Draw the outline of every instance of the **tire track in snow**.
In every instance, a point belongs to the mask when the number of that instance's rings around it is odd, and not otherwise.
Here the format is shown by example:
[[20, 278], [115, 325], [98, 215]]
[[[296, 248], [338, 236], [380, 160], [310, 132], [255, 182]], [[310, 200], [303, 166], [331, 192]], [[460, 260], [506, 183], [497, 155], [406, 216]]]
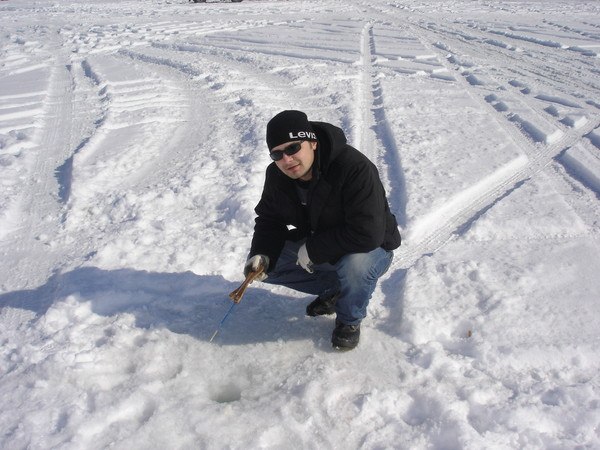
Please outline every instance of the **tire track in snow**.
[[[496, 110], [482, 97], [480, 92], [476, 90], [477, 86], [472, 84], [464, 76], [458, 76], [456, 82], [461, 83], [467, 93], [486, 110], [490, 112], [490, 117], [499, 125], [516, 144], [518, 148], [524, 148], [527, 156], [516, 158], [471, 187], [458, 193], [442, 208], [432, 212], [418, 223], [419, 232], [415, 244], [405, 242], [397, 252], [392, 269], [408, 268], [424, 255], [434, 252], [448, 241], [464, 227], [469, 226], [484, 212], [529, 178], [552, 162], [554, 157], [567, 147], [579, 140], [597, 126], [598, 119], [591, 120], [584, 126], [574, 129], [569, 129], [561, 136], [546, 144], [535, 143], [522, 133], [512, 124], [503, 121]], [[414, 35], [425, 45], [428, 40], [416, 26], [412, 26]], [[456, 68], [446, 61], [444, 55], [440, 55], [444, 65], [451, 74]], [[432, 53], [441, 54], [439, 48]], [[431, 33], [431, 30], [424, 28], [424, 32]], [[381, 21], [387, 20], [382, 16]]]
[[569, 175], [592, 191], [599, 200], [600, 198], [600, 156], [597, 149], [590, 140], [586, 139], [567, 149], [557, 157], [557, 162], [563, 165]]
[[[80, 108], [85, 104], [85, 111], [78, 111], [77, 117], [73, 115], [71, 119], [71, 126], [78, 122], [77, 128], [90, 128], [81, 131], [85, 136], [74, 148], [72, 152], [56, 170], [56, 176], [59, 183], [59, 199], [64, 204], [68, 203], [71, 193], [73, 177], [73, 160], [92, 140], [106, 118], [106, 97], [101, 91], [101, 81], [93, 71], [86, 59], [77, 63], [69, 64], [68, 68], [73, 81], [74, 91], [73, 95], [78, 97], [74, 102], [76, 108]], [[92, 113], [93, 117], [86, 119], [91, 123], [85, 126], [80, 119]]]
[[371, 37], [372, 29], [372, 23], [365, 24], [361, 34], [360, 49], [360, 76], [358, 86], [359, 97], [358, 108], [355, 115], [360, 124], [355, 129], [359, 131], [353, 140], [359, 143], [360, 150], [372, 161], [376, 162], [376, 152], [373, 133], [374, 129], [374, 118], [371, 112], [374, 104], [371, 69], [373, 61], [371, 50], [372, 41]]
[[[72, 105], [71, 98], [71, 82], [68, 71], [59, 53], [49, 67], [46, 88], [41, 99], [40, 91], [34, 90], [32, 85], [27, 93], [12, 98], [26, 99], [31, 93], [36, 99], [40, 98], [42, 111], [35, 118], [35, 131], [29, 138], [28, 158], [33, 160], [26, 177], [28, 196], [18, 205], [24, 214], [19, 219], [19, 227], [10, 243], [14, 255], [19, 257], [2, 263], [3, 271], [12, 288], [25, 288], [33, 286], [49, 277], [58, 263], [63, 259], [64, 249], [54, 252], [48, 251], [56, 246], [55, 239], [59, 231], [61, 212], [61, 206], [58, 200], [58, 187], [55, 175], [55, 169], [68, 149], [70, 137], [70, 128], [63, 125], [64, 116], [70, 117]], [[35, 89], [39, 89], [39, 83], [35, 82]]]
[[[470, 187], [456, 194], [442, 207], [421, 218], [417, 225], [418, 233], [411, 236], [416, 242], [401, 247], [393, 264], [393, 268], [408, 268], [424, 255], [433, 253], [466, 227], [470, 226], [481, 214], [521, 185], [525, 181], [549, 165], [560, 152], [579, 141], [592, 130], [597, 127], [600, 120], [596, 118], [580, 128], [567, 130], [562, 136], [547, 144], [534, 143], [519, 131], [510, 123], [499, 120], [498, 113], [482, 96], [480, 91], [463, 76], [456, 79], [479, 105], [490, 112], [490, 117], [502, 128], [518, 147], [525, 150], [525, 155], [514, 159]], [[419, 36], [424, 44], [427, 40], [418, 30], [414, 30], [415, 35]], [[450, 63], [445, 63], [451, 71]]]
[[[446, 58], [470, 83], [474, 91], [489, 89], [485, 99], [498, 111], [505, 112], [505, 116], [534, 141], [550, 144], [563, 133], [572, 128], [581, 128], [590, 120], [598, 120], [598, 106], [595, 97], [594, 82], [598, 77], [593, 65], [594, 59], [589, 57], [568, 55], [563, 52], [540, 53], [539, 46], [533, 44], [525, 51], [503, 42], [489, 39], [489, 28], [483, 24], [463, 23], [469, 30], [459, 28], [460, 21], [452, 25], [410, 20], [425, 33], [436, 38], [443, 35], [459, 48], [467, 48], [477, 60], [471, 61], [472, 57], [461, 54], [438, 41], [434, 46], [451, 54]], [[524, 56], [536, 62], [542, 60], [545, 71], [540, 71], [540, 64], [523, 63]], [[544, 94], [544, 90], [562, 92], [560, 96]], [[577, 88], [573, 88], [572, 75], [578, 78]], [[580, 87], [588, 85], [593, 89], [582, 92]], [[496, 62], [485, 70], [490, 58]], [[518, 80], [523, 78], [529, 81], [524, 83]], [[571, 87], [570, 93], [565, 87]]]
[[[423, 31], [432, 33], [437, 36], [444, 36], [458, 46], [468, 48], [470, 52], [483, 60], [481, 66], [485, 65], [492, 52], [495, 63], [488, 71], [493, 69], [496, 78], [504, 77], [506, 82], [511, 81], [511, 75], [501, 73], [507, 71], [514, 76], [536, 81], [539, 83], [550, 86], [550, 91], [561, 92], [575, 103], [582, 101], [583, 94], [579, 91], [582, 86], [589, 86], [587, 96], [591, 99], [595, 98], [595, 92], [598, 88], [600, 80], [590, 64], [590, 59], [586, 57], [574, 58], [561, 57], [562, 53], [544, 52], [540, 53], [535, 45], [527, 51], [495, 40], [491, 44], [485, 31], [470, 27], [468, 35], [446, 24], [444, 28], [419, 25]], [[537, 64], [523, 63], [524, 57], [534, 60]], [[572, 76], [577, 76], [578, 83], [572, 83]], [[578, 87], [571, 92], [567, 92], [567, 88], [571, 88], [575, 85]], [[454, 53], [460, 60], [460, 55]], [[496, 62], [502, 60], [502, 65]]]
[[[75, 34], [69, 30], [61, 30], [70, 43], [75, 46], [77, 52], [89, 55], [100, 54], [112, 54], [130, 49], [133, 43], [135, 48], [143, 48], [149, 45], [170, 45], [174, 37], [181, 38], [188, 38], [200, 37], [218, 33], [237, 32], [267, 25], [263, 22], [257, 22], [253, 20], [235, 20], [222, 24], [203, 18], [203, 20], [184, 23], [171, 21], [156, 22], [140, 26], [133, 24], [117, 24], [109, 26], [101, 25], [94, 26], [85, 34]], [[144, 37], [140, 40], [140, 36]]]
[[[493, 107], [496, 112], [502, 115], [510, 122], [515, 124], [522, 132], [520, 136], [514, 133], [514, 127], [507, 127], [505, 122], [499, 124], [508, 132], [512, 132], [515, 141], [522, 141], [522, 134], [531, 139], [523, 142], [522, 148], [530, 155], [544, 149], [543, 145], [550, 145], [559, 139], [563, 135], [572, 129], [582, 137], [589, 136], [589, 131], [600, 119], [600, 114], [590, 108], [585, 108], [579, 100], [570, 98], [566, 95], [562, 96], [548, 95], [536, 92], [525, 84], [513, 79], [509, 81], [506, 89], [497, 81], [495, 76], [484, 74], [486, 83], [475, 83], [467, 76], [458, 80], [467, 80], [470, 86], [465, 84], [465, 88], [470, 89], [477, 101], [482, 97]], [[590, 165], [582, 161], [592, 157], [593, 152], [587, 151], [586, 140], [575, 142], [582, 150], [578, 151], [571, 151], [557, 150], [561, 154], [569, 153], [568, 159], [574, 166], [581, 165]], [[456, 58], [449, 47], [438, 43], [437, 47], [451, 52], [448, 61], [452, 61], [455, 70], [461, 70], [465, 57]], [[588, 181], [600, 177], [600, 173], [582, 176]], [[570, 172], [573, 176], [584, 172], [575, 170]], [[531, 146], [530, 140], [538, 143], [535, 147]], [[557, 158], [559, 153], [548, 156]], [[458, 63], [459, 58], [463, 62]]]
[[581, 139], [582, 134], [578, 132], [570, 132], [559, 141], [551, 146], [545, 151], [540, 153], [532, 159], [517, 158], [495, 172], [474, 185], [451, 198], [444, 207], [435, 211], [423, 218], [419, 225], [420, 229], [415, 244], [404, 245], [400, 250], [392, 267], [396, 268], [408, 268], [424, 255], [433, 253], [446, 243], [466, 225], [474, 222], [481, 214], [507, 195], [512, 190], [519, 187], [521, 183], [532, 177], [551, 163], [560, 151]]
[[[462, 56], [458, 57], [447, 44], [438, 41], [433, 45], [427, 45], [433, 52], [438, 53], [440, 58], [449, 71], [460, 74], [454, 79], [482, 109], [488, 112], [498, 126], [509, 135], [519, 148], [525, 151], [528, 155], [538, 153], [538, 146], [554, 144], [564, 135], [564, 128], [552, 123], [527, 104], [516, 99], [511, 102], [515, 104], [512, 110], [501, 101], [503, 94], [506, 98], [510, 95], [503, 89], [489, 89], [489, 85], [500, 86], [490, 75], [485, 75], [493, 81], [482, 83], [473, 78], [470, 72], [464, 73], [463, 69], [466, 59]], [[429, 41], [428, 37], [415, 30], [415, 34], [419, 35], [423, 42]], [[466, 63], [472, 66], [476, 64]]]
[[51, 71], [47, 66], [43, 68], [36, 68], [34, 73], [30, 73], [31, 83], [36, 85], [34, 91], [30, 85], [29, 90], [15, 93], [15, 90], [21, 91], [22, 86], [14, 87], [15, 80], [10, 77], [3, 77], [3, 84], [0, 88], [0, 178], [2, 185], [2, 191], [0, 195], [0, 239], [19, 229], [22, 217], [20, 211], [24, 188], [33, 173], [30, 168], [35, 162], [40, 133], [36, 130], [43, 122], [48, 109], [48, 90], [39, 90], [39, 84], [45, 83], [51, 75]]
[[385, 108], [384, 93], [378, 76], [375, 72], [376, 56], [375, 38], [372, 23], [367, 23], [363, 28], [361, 35], [360, 68], [360, 76], [358, 86], [358, 109], [355, 114], [359, 121], [358, 136], [355, 136], [355, 141], [360, 143], [359, 150], [366, 155], [384, 171], [380, 170], [384, 183], [389, 186], [389, 194], [390, 206], [396, 217], [401, 228], [406, 225], [406, 205], [407, 201], [405, 184], [400, 155], [392, 129], [386, 116]]
[[[78, 128], [78, 141], [71, 143], [71, 153], [59, 170], [64, 208], [62, 243], [65, 247], [73, 248], [72, 236], [77, 236], [77, 250], [61, 264], [61, 268], [72, 269], [87, 261], [98, 263], [97, 254], [108, 249], [131, 244], [123, 237], [127, 230], [134, 230], [140, 213], [152, 208], [152, 201], [165, 190], [145, 185], [150, 181], [159, 179], [163, 168], [170, 166], [168, 159], [179, 154], [169, 143], [177, 138], [178, 130], [185, 126], [189, 109], [188, 97], [175, 80], [159, 76], [148, 68], [133, 64], [124, 64], [123, 55], [90, 55], [70, 68], [75, 86], [76, 110], [71, 118], [72, 127]], [[149, 231], [160, 230], [163, 225], [159, 219], [151, 223]], [[162, 208], [154, 206], [154, 216], [160, 217]], [[173, 178], [165, 175], [163, 186]], [[139, 249], [147, 248], [140, 244]]]
[[[122, 69], [122, 60], [114, 56], [100, 56], [82, 61], [82, 66], [87, 77], [92, 80], [97, 90], [96, 97], [102, 108], [101, 116], [95, 121], [95, 127], [90, 136], [81, 143], [73, 154], [72, 173], [73, 177], [71, 181], [77, 196], [88, 196], [132, 185], [143, 175], [147, 164], [154, 163], [157, 156], [175, 128], [184, 121], [188, 107], [186, 98], [176, 86], [152, 73], [144, 73], [134, 68], [127, 70]], [[69, 180], [64, 180], [64, 185], [68, 184]], [[100, 158], [103, 164], [97, 164]], [[145, 150], [138, 151], [140, 146]]]
[[[487, 71], [493, 70], [493, 76], [484, 72], [484, 82], [478, 83], [480, 90], [489, 89], [490, 93], [485, 97], [490, 104], [535, 141], [548, 144], [570, 129], [589, 128], [589, 122], [596, 123], [599, 116], [595, 88], [598, 84], [598, 72], [595, 68], [595, 59], [585, 55], [570, 55], [568, 50], [541, 53], [538, 49], [541, 44], [532, 41], [527, 50], [516, 53], [515, 48], [509, 45], [486, 47], [488, 29], [479, 24], [471, 24], [467, 35], [455, 26], [451, 27], [447, 25], [439, 32], [453, 39], [454, 45], [466, 48], [484, 61], [490, 58], [490, 52], [495, 61], [502, 61]], [[593, 157], [594, 151], [589, 151], [584, 140], [577, 144], [582, 150], [567, 151], [567, 159], [575, 166], [587, 165], [586, 161]], [[600, 176], [587, 169], [585, 171], [575, 170], [567, 171], [574, 177], [580, 176], [588, 187], [594, 189], [590, 181]], [[483, 64], [479, 65], [471, 64], [475, 71], [468, 69], [462, 74], [477, 73], [475, 80], [479, 79]], [[512, 64], [517, 55], [521, 55], [518, 64]], [[559, 91], [559, 95], [553, 94], [549, 95], [544, 92]], [[456, 58], [456, 65], [463, 59], [462, 55]], [[573, 76], [579, 82], [573, 83]], [[530, 59], [523, 62], [524, 57]], [[570, 28], [573, 33], [578, 31]], [[558, 25], [546, 22], [552, 26]], [[587, 176], [583, 172], [590, 172]]]

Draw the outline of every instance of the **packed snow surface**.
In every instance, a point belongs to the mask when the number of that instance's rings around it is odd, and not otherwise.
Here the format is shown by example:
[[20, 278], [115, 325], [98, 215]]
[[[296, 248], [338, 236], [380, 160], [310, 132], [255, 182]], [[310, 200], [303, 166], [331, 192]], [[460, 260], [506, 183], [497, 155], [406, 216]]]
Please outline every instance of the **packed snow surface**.
[[[595, 1], [321, 0], [196, 4], [180, 0], [9, 0], [0, 2], [0, 445], [4, 449], [175, 449], [270, 448], [537, 449], [600, 448], [600, 3]], [[265, 169], [270, 162], [264, 140], [266, 121], [282, 109], [303, 109], [312, 119], [341, 125], [351, 142], [377, 164], [404, 240], [373, 296], [358, 348], [346, 353], [331, 349], [332, 317], [307, 318], [303, 312], [311, 297], [280, 288], [254, 283], [210, 343], [210, 338], [231, 304], [227, 294], [240, 285]]]

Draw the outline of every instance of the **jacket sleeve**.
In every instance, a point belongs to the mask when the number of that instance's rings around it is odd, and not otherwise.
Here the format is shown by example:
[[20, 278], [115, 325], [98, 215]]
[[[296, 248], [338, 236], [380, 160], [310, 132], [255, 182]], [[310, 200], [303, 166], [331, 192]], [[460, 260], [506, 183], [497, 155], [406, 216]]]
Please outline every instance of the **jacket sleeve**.
[[288, 231], [287, 225], [278, 214], [277, 201], [275, 197], [274, 176], [271, 170], [267, 170], [266, 180], [260, 200], [255, 209], [257, 216], [255, 220], [254, 232], [251, 244], [250, 257], [259, 254], [265, 255], [269, 257], [269, 265], [267, 272], [271, 271], [274, 267], [284, 246]]
[[342, 223], [338, 226], [324, 230], [315, 234], [307, 240], [307, 248], [309, 256], [314, 263], [334, 262], [346, 254], [369, 252], [382, 245], [385, 237], [386, 223], [386, 204], [385, 193], [376, 168], [369, 162], [353, 165], [344, 175], [341, 181], [341, 199], [343, 215]]

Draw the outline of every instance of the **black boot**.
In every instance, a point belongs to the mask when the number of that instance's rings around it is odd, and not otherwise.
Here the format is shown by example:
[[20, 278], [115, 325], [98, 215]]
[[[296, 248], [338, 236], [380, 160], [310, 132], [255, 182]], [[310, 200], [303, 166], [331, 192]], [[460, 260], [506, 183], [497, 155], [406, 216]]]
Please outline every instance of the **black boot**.
[[346, 350], [349, 350], [354, 348], [358, 345], [360, 336], [360, 324], [352, 325], [344, 324], [336, 320], [336, 325], [334, 330], [332, 334], [332, 343], [335, 348]]
[[339, 292], [330, 295], [324, 296], [319, 296], [306, 307], [306, 315], [311, 316], [316, 316], [333, 314], [335, 311], [335, 304], [339, 296]]

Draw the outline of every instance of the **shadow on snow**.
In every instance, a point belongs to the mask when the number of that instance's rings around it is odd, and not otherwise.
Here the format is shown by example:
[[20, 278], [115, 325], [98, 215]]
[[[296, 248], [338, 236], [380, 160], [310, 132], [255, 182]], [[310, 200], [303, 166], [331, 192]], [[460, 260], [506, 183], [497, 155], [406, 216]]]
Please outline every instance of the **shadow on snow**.
[[404, 293], [407, 269], [396, 269], [381, 283], [381, 289], [384, 295], [384, 299], [382, 304], [388, 312], [387, 318], [377, 326], [381, 331], [393, 337], [401, 337], [403, 330], [404, 298]]
[[[231, 305], [228, 293], [238, 287], [240, 283], [232, 283], [217, 275], [197, 275], [191, 272], [179, 273], [157, 273], [127, 269], [113, 270], [104, 270], [94, 267], [84, 267], [67, 273], [54, 275], [44, 285], [32, 290], [14, 291], [0, 295], [0, 308], [8, 307], [30, 310], [40, 317], [63, 300], [72, 296], [80, 302], [90, 302], [93, 313], [108, 317], [123, 313], [134, 314], [138, 328], [165, 328], [175, 333], [189, 335], [199, 340], [208, 341]], [[325, 318], [309, 318], [304, 315], [306, 302], [301, 299], [275, 294], [258, 286], [252, 286], [247, 291], [242, 301], [236, 305], [214, 340], [214, 344], [235, 345], [261, 342], [312, 339], [316, 342], [324, 338], [329, 339], [332, 327], [332, 320]]]

